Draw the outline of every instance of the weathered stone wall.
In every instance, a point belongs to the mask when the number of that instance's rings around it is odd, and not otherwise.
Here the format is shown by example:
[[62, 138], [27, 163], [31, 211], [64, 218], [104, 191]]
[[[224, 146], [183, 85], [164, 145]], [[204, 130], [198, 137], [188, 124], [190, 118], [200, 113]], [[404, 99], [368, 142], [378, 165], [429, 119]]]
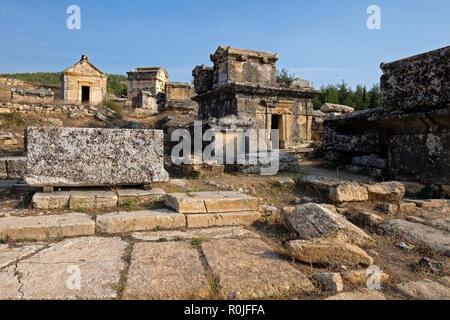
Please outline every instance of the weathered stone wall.
[[389, 167], [396, 176], [405, 180], [419, 181], [423, 183], [431, 183], [450, 184], [450, 157], [449, 153], [450, 147], [450, 131], [447, 132], [437, 133], [400, 134], [391, 136], [389, 143]]
[[152, 182], [168, 180], [168, 175], [163, 166], [163, 132], [159, 130], [147, 130], [84, 128], [41, 128], [31, 127], [26, 129], [27, 172], [24, 180], [31, 186], [72, 186], [135, 185], [148, 184]]
[[11, 101], [16, 102], [16, 101], [21, 102], [35, 103], [44, 102], [52, 102], [55, 98], [55, 94], [49, 89], [36, 89], [36, 90], [21, 88], [13, 88], [11, 91]]
[[67, 116], [75, 114], [81, 114], [91, 116], [95, 115], [98, 110], [99, 109], [93, 106], [76, 105], [72, 105], [66, 104], [62, 105], [46, 103], [34, 103], [30, 104], [18, 103], [4, 102], [6, 103], [0, 103], [0, 112], [3, 113], [18, 112], [28, 114], [50, 114], [57, 115], [59, 114]]
[[194, 95], [194, 89], [192, 85], [182, 83], [178, 83], [170, 82], [171, 83], [167, 83], [165, 92], [166, 94], [166, 100], [191, 100], [191, 99]]
[[202, 66], [196, 66], [192, 73], [192, 75], [194, 78], [194, 85], [195, 91], [198, 95], [199, 94], [212, 90], [213, 84], [213, 77], [214, 71], [212, 67], [208, 67], [204, 65], [200, 65]]
[[158, 113], [158, 110], [157, 97], [149, 92], [145, 91], [141, 91], [134, 97], [132, 103], [132, 107], [136, 109], [146, 109], [149, 113], [150, 114], [154, 114]]
[[450, 107], [450, 46], [446, 47], [389, 63], [382, 63], [381, 66], [383, 73], [380, 84], [383, 97], [383, 104], [387, 110], [402, 110], [407, 111], [436, 109]]

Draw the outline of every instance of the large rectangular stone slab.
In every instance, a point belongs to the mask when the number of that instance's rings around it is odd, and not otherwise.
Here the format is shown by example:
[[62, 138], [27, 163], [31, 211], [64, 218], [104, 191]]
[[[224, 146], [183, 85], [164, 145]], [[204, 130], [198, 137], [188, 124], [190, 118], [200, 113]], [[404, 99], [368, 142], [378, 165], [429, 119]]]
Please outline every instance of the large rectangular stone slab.
[[244, 211], [240, 212], [228, 212], [212, 214], [192, 214], [186, 215], [186, 222], [188, 228], [200, 228], [222, 226], [235, 226], [242, 225], [247, 226], [251, 225], [260, 218], [259, 212], [255, 211]]
[[213, 272], [220, 280], [220, 293], [227, 299], [251, 299], [275, 297], [281, 297], [287, 294], [297, 291], [310, 292], [313, 290], [313, 286], [306, 276], [292, 266], [286, 261], [282, 260], [270, 247], [260, 240], [256, 239], [237, 240], [235, 239], [222, 239], [205, 242], [201, 245], [207, 261]]
[[399, 109], [406, 110], [427, 110], [448, 107], [450, 102], [450, 45], [439, 49], [396, 61], [389, 63], [382, 63], [381, 68], [383, 72], [380, 83], [383, 100], [383, 104], [387, 110], [393, 110]]
[[125, 263], [122, 258], [125, 253], [127, 243], [119, 238], [86, 237], [67, 239], [51, 245], [30, 258], [23, 260], [17, 264], [16, 270], [20, 277], [22, 299], [113, 299], [117, 297], [117, 285], [120, 280], [121, 271], [125, 268]]
[[26, 129], [26, 147], [28, 151], [26, 181], [30, 186], [92, 186], [115, 185], [139, 185], [168, 180], [168, 174], [163, 167], [163, 132], [159, 130], [133, 129], [76, 128], [30, 127]]
[[381, 228], [388, 233], [400, 236], [412, 242], [421, 244], [446, 256], [450, 256], [450, 233], [419, 223], [415, 223], [400, 219], [393, 219], [381, 225]]
[[96, 225], [99, 232], [110, 234], [124, 233], [138, 231], [148, 231], [158, 229], [169, 229], [184, 228], [186, 225], [185, 216], [170, 210], [165, 209], [149, 210], [129, 212], [118, 212], [97, 216]]
[[20, 239], [31, 240], [46, 240], [50, 238], [55, 238], [81, 236], [94, 234], [95, 230], [95, 223], [89, 215], [78, 213], [67, 213], [69, 214], [42, 216], [18, 217], [12, 217], [0, 218], [0, 239], [4, 240], [7, 239], [16, 240]]
[[174, 209], [179, 212], [188, 214], [193, 213], [222, 213], [227, 212], [250, 211], [257, 210], [257, 198], [238, 192], [218, 191], [220, 192], [203, 192], [177, 193], [169, 194], [166, 199], [166, 205]]
[[205, 271], [200, 260], [199, 254], [196, 249], [189, 244], [184, 242], [165, 242], [161, 243], [138, 243], [134, 245], [131, 263], [128, 273], [127, 280], [123, 296], [124, 299], [189, 299], [205, 297], [209, 291], [207, 279]]

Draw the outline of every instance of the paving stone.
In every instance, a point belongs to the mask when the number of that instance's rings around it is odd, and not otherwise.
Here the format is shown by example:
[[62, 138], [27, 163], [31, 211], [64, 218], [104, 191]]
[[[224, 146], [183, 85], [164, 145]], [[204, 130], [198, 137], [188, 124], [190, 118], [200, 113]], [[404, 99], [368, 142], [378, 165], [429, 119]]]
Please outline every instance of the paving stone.
[[288, 292], [298, 291], [310, 292], [314, 290], [312, 283], [301, 272], [297, 270], [287, 262], [281, 259], [270, 247], [260, 240], [256, 239], [239, 240], [233, 239], [222, 239], [202, 243], [202, 248], [207, 261], [213, 272], [220, 280], [220, 289], [221, 293], [225, 298], [232, 299], [249, 299], [271, 297], [279, 297], [283, 296]]
[[426, 279], [423, 279], [418, 281], [414, 281], [404, 282], [397, 285], [396, 288], [401, 294], [410, 299], [429, 300], [450, 300], [450, 288], [441, 284], [437, 282]]
[[129, 212], [116, 212], [97, 216], [96, 222], [97, 232], [112, 234], [120, 233], [124, 233], [136, 231], [147, 231], [157, 229], [167, 229], [184, 228], [186, 225], [185, 215], [166, 209], [159, 209], [155, 210], [148, 210]]
[[0, 218], [0, 239], [5, 239], [7, 238], [13, 240], [23, 239], [28, 240], [46, 240], [50, 238], [71, 237], [77, 236], [92, 235], [95, 231], [95, 223], [89, 215], [78, 213], [69, 213], [67, 214], [57, 215], [18, 217], [10, 217]]
[[21, 299], [23, 294], [20, 292], [21, 284], [17, 274], [15, 274], [15, 266], [10, 266], [5, 269], [0, 270], [0, 299], [4, 300]]
[[[23, 285], [20, 291], [24, 293], [23, 299], [110, 299], [116, 297], [115, 285], [119, 282], [121, 270], [125, 267], [122, 257], [128, 244], [119, 238], [83, 237], [81, 238], [67, 239], [57, 243], [33, 256], [18, 263], [17, 271], [21, 276], [20, 281]], [[80, 280], [80, 286], [78, 290], [74, 279], [77, 275], [79, 269]]]
[[329, 265], [359, 265], [357, 264], [369, 265], [373, 265], [373, 258], [368, 255], [364, 250], [355, 245], [350, 244], [334, 240], [329, 241], [320, 239], [316, 239], [312, 240], [295, 240], [287, 242], [287, 247], [290, 251], [292, 256], [301, 261], [308, 263], [317, 263]]
[[117, 195], [115, 192], [103, 191], [72, 191], [70, 199], [70, 209], [75, 210], [80, 209], [93, 210], [91, 209], [113, 208], [117, 206]]
[[34, 244], [20, 246], [16, 247], [11, 247], [7, 244], [0, 244], [0, 269], [16, 261], [17, 260], [27, 256], [37, 251], [43, 247], [43, 245], [32, 245]]
[[33, 195], [32, 202], [33, 208], [46, 210], [49, 209], [63, 209], [69, 207], [70, 192], [57, 192], [53, 193], [36, 193]]
[[341, 293], [327, 298], [324, 300], [386, 300], [386, 299], [382, 292], [372, 289], [365, 288], [357, 291], [347, 292]]
[[212, 228], [200, 229], [182, 230], [164, 231], [142, 232], [136, 232], [132, 234], [132, 237], [139, 240], [148, 241], [157, 241], [163, 239], [170, 241], [184, 239], [184, 240], [199, 239], [212, 239], [235, 238], [241, 239], [244, 238], [260, 238], [259, 235], [249, 230], [242, 227], [222, 227], [220, 228]]
[[200, 228], [222, 226], [231, 226], [244, 225], [248, 226], [251, 225], [260, 218], [259, 212], [255, 211], [245, 211], [241, 212], [230, 212], [211, 214], [190, 214], [186, 215], [186, 223], [188, 228]]
[[429, 248], [447, 256], [450, 256], [450, 233], [428, 226], [419, 223], [415, 223], [400, 219], [396, 219], [383, 223], [380, 227], [389, 234], [395, 234], [405, 238], [410, 241], [415, 243], [419, 243]]
[[249, 196], [239, 192], [227, 191], [221, 191], [217, 192], [193, 192], [185, 194], [183, 193], [169, 194], [165, 204], [181, 213], [216, 213], [229, 212], [244, 211], [257, 210], [257, 198]]
[[282, 216], [287, 226], [297, 233], [301, 239], [329, 238], [345, 240], [346, 241], [357, 245], [364, 244], [370, 244], [374, 241], [369, 235], [359, 228], [351, 223], [343, 216], [337, 213], [334, 213], [322, 206], [314, 203], [308, 203], [290, 208], [288, 207], [283, 209]]
[[148, 203], [155, 202], [164, 201], [166, 197], [166, 193], [161, 189], [156, 188], [150, 190], [128, 189], [121, 189], [117, 191], [118, 197], [118, 201], [119, 205], [124, 201], [130, 200], [139, 203]]
[[189, 244], [185, 242], [176, 242], [150, 243], [138, 243], [134, 245], [131, 262], [123, 295], [123, 299], [189, 299], [206, 297], [209, 291], [206, 274], [201, 262], [198, 251]]

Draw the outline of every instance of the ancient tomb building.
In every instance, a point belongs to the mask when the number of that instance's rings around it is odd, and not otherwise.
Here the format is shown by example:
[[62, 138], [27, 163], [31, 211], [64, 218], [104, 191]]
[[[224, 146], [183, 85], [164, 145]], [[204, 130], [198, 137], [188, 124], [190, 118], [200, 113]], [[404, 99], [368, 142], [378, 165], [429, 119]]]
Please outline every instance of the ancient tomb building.
[[146, 91], [155, 96], [156, 96], [160, 93], [164, 94], [165, 92], [166, 85], [169, 80], [169, 76], [167, 72], [164, 68], [160, 67], [140, 67], [134, 69], [127, 72], [128, 78], [128, 99], [131, 100], [136, 96], [142, 91]]
[[383, 74], [380, 83], [384, 107], [352, 113], [336, 117], [328, 118], [324, 122], [323, 150], [353, 156], [352, 167], [364, 169], [386, 169], [392, 178], [431, 184], [450, 185], [450, 46], [389, 63], [381, 63]]
[[197, 96], [191, 98], [199, 103], [199, 118], [203, 120], [233, 116], [252, 123], [251, 127], [255, 129], [266, 129], [268, 138], [267, 145], [271, 149], [271, 129], [279, 129], [279, 148], [289, 148], [297, 146], [311, 139], [311, 120], [313, 108], [312, 98], [320, 92], [313, 90], [312, 83], [301, 79], [296, 79], [287, 84], [282, 85], [276, 82], [276, 63], [278, 55], [267, 52], [219, 46], [215, 53], [210, 56], [215, 67], [197, 66], [193, 71], [194, 85]]
[[101, 71], [99, 69], [89, 62], [87, 55], [83, 55], [80, 61], [71, 67], [62, 72], [61, 76], [62, 90], [62, 96], [64, 100], [73, 103], [83, 103], [95, 105], [100, 103], [106, 99], [107, 89], [107, 75]]

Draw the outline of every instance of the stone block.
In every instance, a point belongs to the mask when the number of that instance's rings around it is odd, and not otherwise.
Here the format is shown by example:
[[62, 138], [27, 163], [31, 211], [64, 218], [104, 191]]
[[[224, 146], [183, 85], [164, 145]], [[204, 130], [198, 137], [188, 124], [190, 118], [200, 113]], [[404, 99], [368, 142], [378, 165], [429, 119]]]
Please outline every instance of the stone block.
[[71, 193], [69, 207], [74, 210], [91, 210], [98, 209], [115, 208], [117, 205], [117, 195], [115, 192], [105, 191], [72, 191]]
[[200, 228], [207, 227], [224, 226], [251, 225], [260, 218], [260, 214], [256, 211], [245, 211], [241, 212], [227, 212], [212, 214], [192, 214], [186, 215], [187, 228]]
[[33, 195], [32, 202], [33, 208], [46, 210], [49, 209], [63, 209], [69, 207], [70, 192], [57, 192], [53, 193], [36, 193]]
[[198, 192], [169, 194], [166, 199], [166, 205], [181, 213], [220, 213], [227, 212], [250, 211], [257, 210], [257, 198], [253, 197], [237, 192], [219, 191], [221, 192]]
[[343, 283], [341, 275], [338, 273], [320, 273], [312, 276], [312, 278], [318, 285], [321, 289], [329, 292], [333, 292], [335, 293], [344, 291], [343, 290]]
[[367, 187], [363, 186], [356, 182], [345, 182], [334, 186], [330, 188], [329, 196], [332, 201], [339, 202], [346, 202], [367, 201], [369, 198]]
[[156, 188], [151, 190], [129, 189], [121, 189], [117, 191], [118, 197], [118, 201], [119, 205], [125, 201], [129, 200], [134, 201], [138, 203], [148, 203], [164, 201], [166, 197], [166, 193], [161, 189]]
[[367, 189], [369, 194], [369, 200], [374, 201], [393, 202], [397, 202], [402, 200], [405, 193], [405, 188], [403, 184], [399, 182], [393, 181], [388, 182], [384, 182], [378, 183], [371, 185], [367, 185]]
[[309, 203], [292, 207], [292, 210], [283, 210], [282, 216], [287, 226], [298, 234], [301, 239], [314, 239], [318, 238], [339, 239], [355, 244], [369, 244], [373, 242], [372, 238], [362, 230], [348, 221], [345, 217], [337, 213], [334, 213], [327, 209], [315, 203]]
[[387, 110], [397, 110], [399, 109], [407, 111], [416, 110], [426, 110], [449, 107], [450, 99], [450, 80], [449, 76], [450, 54], [450, 45], [439, 49], [389, 63], [382, 63], [381, 68], [383, 72], [380, 83], [381, 91], [383, 99], [383, 104]]
[[12, 217], [0, 218], [0, 239], [4, 240], [7, 239], [16, 240], [20, 239], [31, 240], [46, 240], [52, 238], [70, 237], [92, 235], [95, 231], [95, 223], [89, 215], [78, 213], [68, 213], [68, 214], [44, 216], [16, 217]]
[[28, 153], [26, 181], [30, 186], [82, 186], [139, 185], [168, 180], [168, 174], [163, 167], [163, 132], [159, 130], [133, 129], [76, 128], [70, 128], [28, 127], [26, 133], [27, 149]]
[[287, 247], [289, 249], [292, 256], [301, 261], [308, 263], [317, 263], [336, 266], [347, 265], [356, 265], [360, 264], [367, 265], [372, 265], [374, 261], [366, 252], [357, 246], [348, 243], [335, 241], [327, 241], [319, 239], [313, 240], [294, 240], [288, 242]]
[[185, 215], [164, 209], [159, 209], [157, 210], [149, 210], [129, 212], [116, 212], [103, 215], [97, 216], [96, 225], [98, 231], [102, 233], [113, 234], [124, 233], [138, 231], [146, 231], [158, 229], [169, 229], [184, 228], [186, 225]]

